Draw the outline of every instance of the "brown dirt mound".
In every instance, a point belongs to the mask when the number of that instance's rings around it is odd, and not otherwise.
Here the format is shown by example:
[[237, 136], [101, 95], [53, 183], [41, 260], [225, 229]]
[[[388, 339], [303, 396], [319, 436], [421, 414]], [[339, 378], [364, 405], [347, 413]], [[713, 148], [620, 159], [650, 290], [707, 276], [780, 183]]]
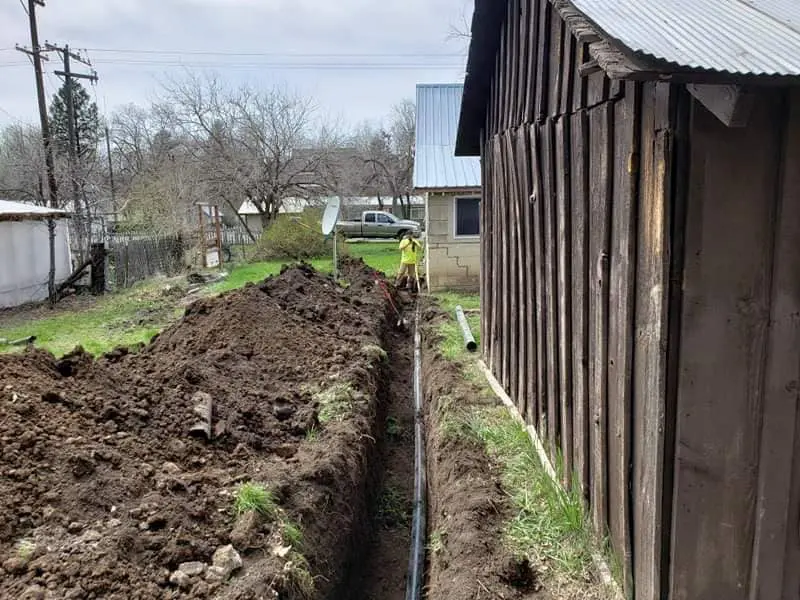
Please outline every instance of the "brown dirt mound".
[[[1, 598], [222, 598], [303, 597], [291, 575], [297, 571], [297, 555], [272, 556], [267, 540], [275, 538], [274, 522], [256, 523], [238, 542], [245, 568], [224, 585], [196, 575], [179, 587], [169, 581], [170, 574], [184, 561], [210, 562], [215, 549], [232, 542], [232, 496], [238, 483], [248, 479], [263, 482], [275, 493], [279, 505], [302, 529], [304, 542], [295, 544], [307, 560], [318, 598], [334, 592], [349, 566], [352, 548], [361, 542], [366, 480], [374, 446], [376, 391], [380, 382], [380, 357], [375, 352], [389, 321], [386, 304], [374, 286], [374, 272], [355, 261], [346, 261], [343, 269], [350, 285], [344, 289], [305, 265], [288, 269], [279, 276], [214, 299], [199, 300], [187, 308], [184, 318], [136, 355], [119, 349], [96, 361], [79, 350], [59, 361], [43, 351], [0, 357], [0, 590]], [[320, 426], [318, 392], [334, 387], [354, 391], [346, 417]], [[223, 424], [213, 441], [190, 434], [200, 391], [213, 400], [213, 424]], [[257, 540], [252, 547], [241, 539]]]

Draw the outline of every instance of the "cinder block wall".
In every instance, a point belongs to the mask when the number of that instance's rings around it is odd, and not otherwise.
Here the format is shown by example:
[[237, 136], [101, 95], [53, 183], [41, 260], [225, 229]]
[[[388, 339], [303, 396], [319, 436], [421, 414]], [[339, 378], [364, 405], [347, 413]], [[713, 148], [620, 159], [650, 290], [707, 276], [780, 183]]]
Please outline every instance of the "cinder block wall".
[[[429, 286], [431, 291], [451, 290], [470, 291], [478, 292], [480, 276], [480, 238], [455, 238], [454, 233], [454, 201], [457, 196], [462, 196], [466, 194], [439, 194], [429, 193], [426, 198], [427, 236], [426, 258]], [[475, 195], [480, 195], [476, 189]]]

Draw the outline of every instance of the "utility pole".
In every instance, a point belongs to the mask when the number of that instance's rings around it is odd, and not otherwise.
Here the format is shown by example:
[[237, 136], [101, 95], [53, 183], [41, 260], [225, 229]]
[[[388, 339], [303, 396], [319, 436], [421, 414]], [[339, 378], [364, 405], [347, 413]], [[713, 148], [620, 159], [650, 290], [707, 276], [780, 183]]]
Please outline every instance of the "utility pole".
[[[68, 44], [62, 47], [47, 43], [46, 49], [60, 54], [63, 60], [63, 71], [55, 71], [55, 74], [64, 78], [66, 95], [69, 147], [70, 178], [72, 183], [73, 209], [79, 215], [83, 213], [80, 201], [80, 188], [76, 172], [79, 151], [76, 127], [76, 119], [73, 89], [75, 79], [84, 79], [94, 82], [98, 80], [96, 73], [86, 74], [71, 72], [71, 58], [91, 68], [91, 63], [78, 54], [70, 51]], [[88, 252], [88, 243], [91, 236], [91, 219], [87, 207], [86, 223], [79, 223], [79, 232], [88, 224], [88, 230], [82, 231], [88, 238], [80, 241], [81, 253]], [[80, 257], [81, 263], [85, 257], [82, 253]]]
[[[31, 49], [26, 49], [18, 45], [16, 49], [32, 57], [35, 72], [38, 104], [39, 109], [49, 191], [49, 204], [51, 208], [58, 209], [58, 188], [55, 174], [52, 144], [48, 119], [41, 60], [49, 60], [43, 54], [39, 44], [38, 27], [36, 16], [36, 6], [45, 7], [45, 0], [28, 0], [27, 11], [29, 18], [31, 41]], [[48, 280], [48, 289], [50, 301], [53, 305], [56, 300], [55, 277], [55, 222], [53, 218], [48, 219], [50, 264]]]

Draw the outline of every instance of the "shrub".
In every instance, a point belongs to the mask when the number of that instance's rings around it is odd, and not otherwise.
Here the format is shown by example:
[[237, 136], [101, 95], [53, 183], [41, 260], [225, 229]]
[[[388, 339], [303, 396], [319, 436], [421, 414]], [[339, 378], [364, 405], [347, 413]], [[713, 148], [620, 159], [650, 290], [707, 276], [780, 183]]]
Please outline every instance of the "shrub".
[[[333, 238], [326, 239], [321, 232], [321, 219], [322, 211], [318, 209], [308, 209], [298, 216], [280, 215], [262, 235], [258, 243], [257, 258], [261, 260], [284, 259], [292, 259], [296, 260], [318, 258], [332, 255]], [[340, 243], [339, 250], [344, 250], [344, 245]]]

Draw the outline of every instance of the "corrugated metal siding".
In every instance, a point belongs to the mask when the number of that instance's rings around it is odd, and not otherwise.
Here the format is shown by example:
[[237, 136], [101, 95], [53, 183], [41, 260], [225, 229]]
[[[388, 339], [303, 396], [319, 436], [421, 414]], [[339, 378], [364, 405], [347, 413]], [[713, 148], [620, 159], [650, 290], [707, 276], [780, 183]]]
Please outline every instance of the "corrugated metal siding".
[[572, 4], [609, 36], [635, 52], [684, 67], [738, 74], [800, 76], [800, 0], [572, 0]]
[[417, 85], [417, 110], [415, 159], [414, 172], [414, 187], [420, 189], [438, 189], [479, 187], [481, 183], [480, 172], [480, 159], [473, 157], [455, 157], [455, 143], [464, 85], [459, 84]]

